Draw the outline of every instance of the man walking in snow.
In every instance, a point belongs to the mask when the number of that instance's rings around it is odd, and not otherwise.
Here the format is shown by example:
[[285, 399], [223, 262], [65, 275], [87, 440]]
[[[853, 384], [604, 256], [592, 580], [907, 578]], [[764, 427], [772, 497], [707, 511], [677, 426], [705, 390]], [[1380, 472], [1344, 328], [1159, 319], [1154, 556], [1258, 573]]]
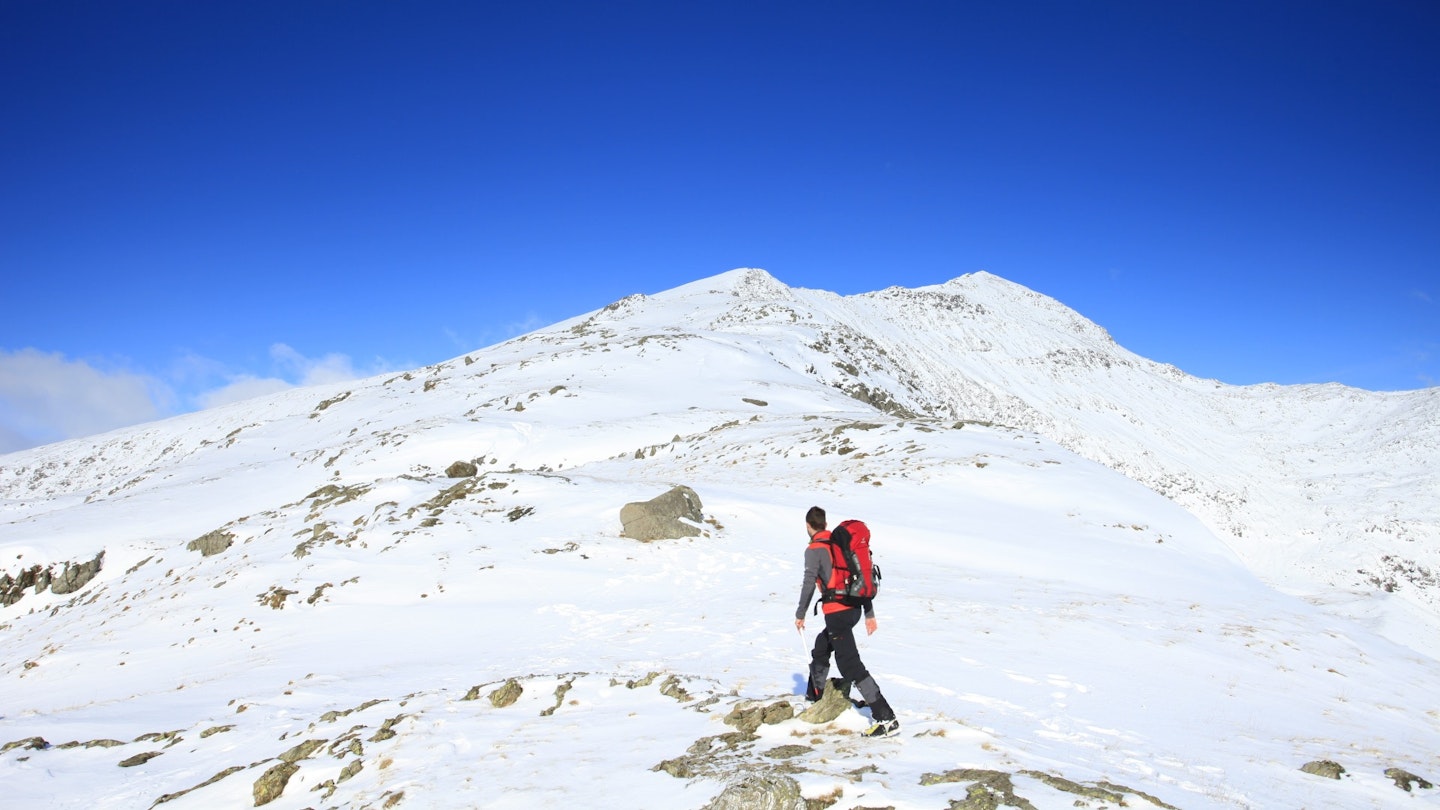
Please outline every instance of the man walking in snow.
[[[874, 723], [863, 735], [873, 737], [887, 737], [898, 733], [899, 725], [894, 713], [860, 658], [854, 631], [861, 619], [862, 608], [848, 606], [839, 602], [822, 601], [821, 606], [826, 627], [818, 633], [814, 643], [806, 697], [813, 702], [821, 697], [827, 681], [832, 652], [841, 676], [838, 690], [847, 695], [852, 684], [859, 690], [865, 705], [870, 708]], [[810, 539], [804, 558], [804, 578], [794, 624], [799, 632], [804, 633], [806, 613], [818, 585], [824, 591], [834, 572], [826, 512], [816, 505], [806, 513], [806, 532]], [[871, 600], [862, 605], [867, 634], [873, 634], [878, 627]]]

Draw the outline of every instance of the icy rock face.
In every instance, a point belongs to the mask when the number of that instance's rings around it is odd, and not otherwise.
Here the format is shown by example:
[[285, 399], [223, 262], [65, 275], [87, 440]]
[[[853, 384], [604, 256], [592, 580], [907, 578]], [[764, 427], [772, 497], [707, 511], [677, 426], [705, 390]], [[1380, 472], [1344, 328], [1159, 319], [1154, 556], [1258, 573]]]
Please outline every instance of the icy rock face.
[[622, 536], [646, 542], [652, 542], [656, 540], [698, 536], [702, 533], [692, 523], [699, 523], [703, 516], [700, 498], [693, 489], [682, 485], [673, 488], [667, 492], [649, 501], [628, 503], [621, 509]]

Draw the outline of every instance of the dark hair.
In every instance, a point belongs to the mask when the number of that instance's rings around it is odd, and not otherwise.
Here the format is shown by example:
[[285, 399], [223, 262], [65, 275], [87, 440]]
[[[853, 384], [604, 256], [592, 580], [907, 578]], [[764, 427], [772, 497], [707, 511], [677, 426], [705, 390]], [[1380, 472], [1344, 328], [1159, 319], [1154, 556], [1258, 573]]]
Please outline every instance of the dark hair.
[[816, 506], [812, 506], [808, 511], [806, 515], [806, 522], [810, 527], [820, 531], [825, 529], [827, 520], [825, 511], [820, 507]]

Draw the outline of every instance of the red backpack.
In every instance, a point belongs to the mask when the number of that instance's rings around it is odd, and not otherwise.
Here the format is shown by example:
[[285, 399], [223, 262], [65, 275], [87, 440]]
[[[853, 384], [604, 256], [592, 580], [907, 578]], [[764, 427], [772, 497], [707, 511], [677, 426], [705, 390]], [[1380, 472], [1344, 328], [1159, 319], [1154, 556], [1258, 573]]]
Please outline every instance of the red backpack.
[[831, 554], [832, 570], [830, 582], [823, 587], [822, 602], [837, 602], [852, 607], [862, 606], [877, 595], [881, 574], [879, 567], [873, 564], [870, 546], [870, 531], [863, 522], [856, 520], [844, 520], [832, 531], [828, 543]]

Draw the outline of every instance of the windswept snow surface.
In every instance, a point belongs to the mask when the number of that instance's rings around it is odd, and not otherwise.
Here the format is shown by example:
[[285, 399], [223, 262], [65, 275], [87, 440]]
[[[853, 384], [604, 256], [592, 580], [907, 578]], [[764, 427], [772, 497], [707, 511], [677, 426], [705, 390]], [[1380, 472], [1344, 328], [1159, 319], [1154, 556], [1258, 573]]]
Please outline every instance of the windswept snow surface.
[[[498, 346], [399, 376], [303, 390], [0, 458], [0, 572], [104, 558], [100, 574], [76, 593], [28, 592], [1, 614], [0, 785], [14, 806], [113, 808], [253, 806], [265, 776], [284, 788], [266, 807], [702, 807], [731, 782], [778, 772], [838, 807], [942, 808], [980, 788], [957, 769], [1000, 771], [1033, 807], [1253, 808], [1440, 806], [1440, 789], [1400, 790], [1386, 769], [1440, 778], [1436, 602], [1436, 391], [1391, 396], [1331, 387], [1227, 387], [1142, 360], [1062, 305], [983, 273], [931, 288], [846, 297], [789, 287], [748, 269], [617, 304]], [[863, 709], [821, 726], [790, 719], [727, 738], [732, 709], [799, 700], [808, 643], [793, 630], [806, 507], [869, 521], [884, 577], [878, 634], [861, 640], [863, 655], [903, 722], [899, 737], [865, 741]], [[703, 536], [644, 544], [620, 537], [619, 509], [682, 483], [704, 500]], [[1299, 771], [1312, 760], [1336, 760], [1348, 770], [1338, 782]], [[208, 557], [186, 545], [215, 531], [232, 544]], [[446, 478], [454, 460], [476, 460], [479, 476]], [[512, 679], [522, 692], [512, 705], [489, 700]]]

